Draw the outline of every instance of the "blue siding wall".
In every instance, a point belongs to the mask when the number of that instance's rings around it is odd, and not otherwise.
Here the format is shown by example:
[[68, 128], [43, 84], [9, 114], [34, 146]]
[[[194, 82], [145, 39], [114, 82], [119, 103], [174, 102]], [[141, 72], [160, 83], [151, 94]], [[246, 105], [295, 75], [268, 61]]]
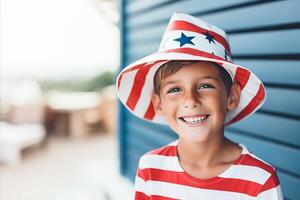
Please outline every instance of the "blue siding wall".
[[[284, 195], [286, 200], [300, 200], [300, 105], [300, 10], [300, 0], [284, 1], [228, 0], [224, 1], [214, 0], [207, 1], [191, 0], [132, 0], [130, 1], [121, 1], [121, 29], [122, 35], [121, 50], [121, 62], [123, 67], [140, 58], [153, 52], [158, 48], [161, 37], [173, 12], [183, 12], [188, 13], [221, 27], [228, 33], [234, 60], [239, 64], [246, 66], [257, 74], [265, 83], [267, 91], [267, 100], [262, 108], [257, 111], [254, 115], [231, 126], [226, 129], [226, 135], [235, 141], [243, 143], [248, 146], [250, 150], [276, 168], [283, 188]], [[124, 107], [120, 105], [119, 126], [121, 173], [130, 179], [134, 179], [139, 157], [147, 151], [164, 145], [177, 138], [171, 129], [165, 126], [156, 125], [140, 120], [128, 112]]]

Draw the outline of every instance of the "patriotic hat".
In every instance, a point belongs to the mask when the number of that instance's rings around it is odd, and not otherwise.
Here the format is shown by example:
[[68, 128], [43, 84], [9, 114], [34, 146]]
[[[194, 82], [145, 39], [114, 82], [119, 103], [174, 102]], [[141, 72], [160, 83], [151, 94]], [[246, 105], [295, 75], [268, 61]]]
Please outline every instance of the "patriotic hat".
[[236, 122], [254, 113], [265, 101], [266, 95], [264, 86], [254, 73], [247, 69], [232, 62], [230, 49], [226, 33], [217, 27], [192, 16], [181, 13], [174, 13], [169, 23], [161, 41], [158, 51], [133, 63], [122, 70], [118, 76], [116, 87], [118, 96], [126, 108], [132, 113], [142, 119], [152, 122], [162, 124], [167, 124], [165, 117], [156, 114], [153, 106], [151, 100], [154, 89], [153, 80], [155, 73], [161, 65], [171, 60], [190, 60], [209, 61], [214, 62], [222, 66], [230, 75], [233, 81], [238, 83], [241, 87], [241, 93], [239, 105], [233, 110], [227, 112], [225, 123], [228, 125]]

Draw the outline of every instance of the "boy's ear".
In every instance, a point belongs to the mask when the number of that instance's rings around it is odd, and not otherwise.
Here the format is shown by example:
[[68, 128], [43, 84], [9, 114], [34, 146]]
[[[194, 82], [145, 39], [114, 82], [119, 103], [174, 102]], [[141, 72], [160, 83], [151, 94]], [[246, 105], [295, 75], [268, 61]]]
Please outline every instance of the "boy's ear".
[[228, 99], [228, 103], [227, 106], [228, 110], [232, 110], [236, 108], [238, 106], [240, 99], [241, 92], [241, 88], [239, 84], [237, 83], [233, 83]]
[[152, 96], [152, 103], [154, 107], [155, 112], [160, 115], [164, 115], [165, 114], [163, 110], [161, 100], [159, 96], [160, 95], [154, 94]]

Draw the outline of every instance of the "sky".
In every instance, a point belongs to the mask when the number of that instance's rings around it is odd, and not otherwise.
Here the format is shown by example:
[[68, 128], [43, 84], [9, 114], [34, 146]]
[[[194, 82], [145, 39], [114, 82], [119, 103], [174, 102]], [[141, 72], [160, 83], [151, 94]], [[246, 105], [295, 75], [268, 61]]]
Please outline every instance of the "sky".
[[117, 70], [119, 66], [119, 29], [102, 14], [97, 4], [97, 0], [1, 0], [1, 77], [4, 78], [16, 79], [33, 77], [39, 79], [55, 80], [72, 79], [85, 79], [107, 70]]

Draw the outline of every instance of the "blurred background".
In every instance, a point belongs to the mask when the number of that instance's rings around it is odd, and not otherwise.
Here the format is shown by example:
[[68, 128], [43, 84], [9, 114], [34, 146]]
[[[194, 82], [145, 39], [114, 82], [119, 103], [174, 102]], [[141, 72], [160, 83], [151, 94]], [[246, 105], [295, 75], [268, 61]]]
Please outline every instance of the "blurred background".
[[[130, 199], [132, 185], [119, 175], [117, 135], [117, 104], [114, 84], [120, 61], [119, 1], [115, 0], [30, 0], [26, 1], [18, 0], [1, 0], [1, 77], [0, 90], [1, 94], [0, 133], [0, 200], [54, 200], [83, 199], [87, 200], [116, 199]], [[112, 191], [117, 187], [120, 192], [117, 194]], [[119, 196], [125, 194], [125, 198]]]

